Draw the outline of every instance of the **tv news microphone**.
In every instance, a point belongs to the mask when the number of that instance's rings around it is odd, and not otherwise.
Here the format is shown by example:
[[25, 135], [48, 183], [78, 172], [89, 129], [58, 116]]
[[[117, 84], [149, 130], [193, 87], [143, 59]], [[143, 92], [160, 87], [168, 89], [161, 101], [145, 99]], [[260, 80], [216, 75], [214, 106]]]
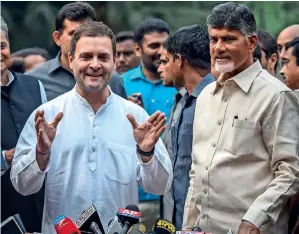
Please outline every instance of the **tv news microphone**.
[[152, 231], [156, 234], [174, 234], [176, 231], [174, 224], [173, 224], [167, 220], [161, 219], [157, 219], [153, 226], [153, 227]]
[[139, 222], [139, 221], [141, 214], [139, 211], [139, 208], [135, 205], [131, 204], [124, 208], [119, 208], [117, 215], [119, 218], [119, 219], [123, 226], [122, 230], [121, 230], [120, 234], [127, 234], [129, 228], [133, 225]]
[[[86, 210], [82, 212], [81, 216], [78, 218], [76, 222], [75, 222], [77, 226], [82, 233], [90, 233], [90, 232], [98, 234], [105, 234], [104, 228], [103, 227], [99, 216], [94, 205], [90, 205]], [[97, 232], [94, 231], [96, 230]]]
[[57, 234], [81, 234], [81, 233], [75, 224], [68, 218], [63, 215], [60, 215], [55, 219], [53, 223]]
[[139, 222], [140, 223], [135, 224], [129, 229], [128, 234], [144, 234], [146, 233], [146, 229], [145, 225]]

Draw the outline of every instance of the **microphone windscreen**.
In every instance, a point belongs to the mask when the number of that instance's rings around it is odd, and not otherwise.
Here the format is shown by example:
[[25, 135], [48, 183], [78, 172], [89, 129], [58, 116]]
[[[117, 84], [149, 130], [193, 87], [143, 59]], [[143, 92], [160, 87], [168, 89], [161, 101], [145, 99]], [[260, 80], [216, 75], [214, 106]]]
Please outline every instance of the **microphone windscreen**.
[[76, 225], [68, 218], [62, 215], [60, 215], [55, 219], [53, 223], [57, 234], [80, 234], [80, 232]]
[[128, 210], [140, 212], [139, 208], [134, 204], [131, 204], [127, 205], [125, 209], [129, 209]]
[[176, 230], [174, 224], [173, 224], [170, 222], [166, 220], [162, 219], [158, 219], [155, 223], [153, 227], [153, 231], [157, 234], [174, 234]]

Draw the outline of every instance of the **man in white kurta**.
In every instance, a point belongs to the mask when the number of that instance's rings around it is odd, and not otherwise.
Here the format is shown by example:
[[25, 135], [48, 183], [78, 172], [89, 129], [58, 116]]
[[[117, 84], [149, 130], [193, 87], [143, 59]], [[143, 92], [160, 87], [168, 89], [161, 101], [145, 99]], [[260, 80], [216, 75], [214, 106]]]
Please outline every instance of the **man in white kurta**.
[[[29, 118], [22, 132], [18, 142], [11, 172], [11, 181], [18, 192], [24, 195], [32, 194], [40, 190], [45, 179], [45, 200], [42, 233], [55, 233], [52, 222], [57, 216], [62, 214], [75, 221], [88, 206], [94, 204], [102, 221], [103, 227], [107, 228], [108, 223], [115, 215], [118, 208], [125, 207], [129, 204], [138, 204], [138, 184], [144, 188], [147, 192], [158, 195], [163, 194], [168, 190], [172, 181], [172, 171], [170, 159], [160, 138], [156, 143], [154, 153], [149, 162], [144, 163], [139, 153], [136, 152], [136, 143], [134, 139], [132, 125], [125, 115], [132, 114], [139, 125], [146, 122], [150, 116], [140, 107], [116, 95], [107, 87], [109, 95], [105, 103], [95, 112], [87, 100], [80, 95], [78, 83], [73, 90], [39, 107], [40, 110], [44, 110], [44, 116], [47, 121], [52, 121], [58, 112], [63, 112], [63, 117], [57, 127], [55, 138], [51, 146], [50, 158], [44, 171], [41, 170], [36, 159], [37, 149], [37, 135], [35, 127], [34, 112]], [[77, 48], [81, 40], [90, 40], [94, 38], [83, 38], [78, 41]]]

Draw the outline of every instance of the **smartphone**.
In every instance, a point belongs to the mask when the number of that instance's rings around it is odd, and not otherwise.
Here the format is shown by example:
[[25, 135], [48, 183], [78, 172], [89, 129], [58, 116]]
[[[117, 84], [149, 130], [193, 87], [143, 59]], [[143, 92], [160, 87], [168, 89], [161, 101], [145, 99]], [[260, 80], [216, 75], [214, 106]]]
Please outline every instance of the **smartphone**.
[[15, 217], [11, 216], [10, 217], [1, 223], [1, 234], [25, 234], [25, 230], [22, 229], [22, 228], [16, 220]]

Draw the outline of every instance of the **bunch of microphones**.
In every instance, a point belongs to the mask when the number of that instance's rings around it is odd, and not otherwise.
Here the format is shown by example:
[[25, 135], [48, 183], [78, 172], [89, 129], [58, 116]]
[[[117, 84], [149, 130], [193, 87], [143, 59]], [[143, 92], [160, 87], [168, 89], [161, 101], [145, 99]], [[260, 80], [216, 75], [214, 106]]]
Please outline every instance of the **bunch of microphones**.
[[[99, 216], [93, 204], [86, 209], [75, 223], [70, 219], [62, 215], [56, 218], [53, 223], [57, 234], [146, 234], [147, 229], [140, 221], [141, 213], [136, 205], [131, 204], [124, 208], [119, 208], [115, 217], [110, 221], [106, 230], [104, 229]], [[201, 232], [200, 228], [195, 228], [191, 231], [184, 231], [176, 232], [175, 226], [170, 222], [166, 220], [162, 219], [158, 219], [153, 226], [152, 230], [147, 233], [148, 234], [212, 234]]]

